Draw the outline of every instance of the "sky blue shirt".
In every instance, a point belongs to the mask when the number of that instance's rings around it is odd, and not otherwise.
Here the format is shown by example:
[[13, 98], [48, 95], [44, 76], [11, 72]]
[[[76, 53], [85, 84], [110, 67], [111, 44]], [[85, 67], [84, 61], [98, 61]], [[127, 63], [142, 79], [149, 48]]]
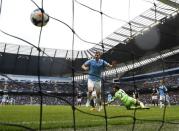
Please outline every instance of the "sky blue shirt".
[[84, 64], [88, 66], [89, 66], [89, 70], [88, 79], [90, 79], [94, 81], [98, 81], [101, 80], [101, 73], [103, 69], [108, 63], [105, 61], [101, 59], [100, 58], [97, 62], [96, 59], [92, 59], [87, 61], [84, 63]]
[[108, 99], [107, 97], [108, 101], [109, 103], [112, 99], [112, 95], [110, 94], [108, 94]]
[[165, 96], [165, 95], [167, 91], [167, 89], [165, 85], [160, 85], [159, 88], [159, 95], [161, 96]]

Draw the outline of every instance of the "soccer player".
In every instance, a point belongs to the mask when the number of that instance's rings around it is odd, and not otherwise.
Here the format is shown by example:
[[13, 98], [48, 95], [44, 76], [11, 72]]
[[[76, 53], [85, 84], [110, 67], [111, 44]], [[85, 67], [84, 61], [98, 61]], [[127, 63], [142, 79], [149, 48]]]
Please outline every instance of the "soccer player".
[[15, 99], [11, 97], [9, 101], [10, 106], [11, 105], [15, 105]]
[[2, 98], [1, 104], [3, 105], [7, 105], [8, 104], [8, 100], [9, 98], [8, 94], [4, 94]]
[[115, 91], [115, 95], [113, 96], [111, 101], [106, 103], [107, 104], [109, 104], [113, 102], [114, 101], [116, 100], [114, 99], [119, 99], [125, 106], [127, 109], [136, 109], [134, 108], [139, 109], [137, 108], [150, 109], [146, 107], [145, 107], [143, 103], [140, 101], [132, 97], [131, 97], [127, 94], [126, 94], [124, 90], [120, 89], [121, 88], [117, 85], [114, 85], [113, 88], [114, 93]]
[[166, 102], [169, 107], [170, 107], [170, 97], [168, 93], [166, 93]]
[[96, 91], [97, 96], [96, 101], [97, 106], [98, 104], [98, 110], [99, 112], [102, 108], [101, 103], [101, 73], [105, 66], [106, 67], [112, 67], [112, 65], [105, 61], [106, 60], [100, 59], [101, 55], [101, 54], [98, 50], [95, 54], [94, 59], [91, 59], [87, 61], [81, 66], [83, 70], [87, 71], [88, 69], [88, 87], [87, 100], [87, 104], [86, 104], [87, 106], [90, 101], [90, 103], [92, 107], [92, 108], [96, 108], [94, 106], [94, 102], [91, 101], [93, 101], [92, 96], [92, 92], [95, 91]]
[[[109, 91], [107, 98], [107, 102], [110, 102], [112, 100], [112, 96], [110, 92]], [[108, 105], [109, 107], [109, 104]]]
[[165, 105], [166, 101], [166, 93], [168, 90], [164, 84], [164, 80], [160, 80], [160, 85], [158, 89], [159, 90], [159, 94], [160, 108], [164, 107], [163, 106], [163, 102]]
[[82, 96], [81, 92], [78, 92], [77, 97], [77, 105], [80, 106], [81, 106], [82, 102]]
[[158, 107], [158, 90], [154, 87], [152, 91], [151, 97], [152, 101], [152, 105], [153, 103], [155, 107], [156, 104]]

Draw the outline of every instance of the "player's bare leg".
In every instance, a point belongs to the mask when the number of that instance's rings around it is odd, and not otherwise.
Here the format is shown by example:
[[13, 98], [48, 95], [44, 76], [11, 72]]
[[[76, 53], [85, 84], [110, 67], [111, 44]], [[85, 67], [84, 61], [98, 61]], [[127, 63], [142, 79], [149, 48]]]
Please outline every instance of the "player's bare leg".
[[101, 92], [97, 92], [97, 97], [96, 101], [98, 109], [96, 110], [101, 111], [102, 110], [102, 106], [101, 97]]
[[90, 94], [91, 93], [87, 92], [87, 98], [86, 107], [90, 106], [90, 98], [89, 100], [90, 96]]

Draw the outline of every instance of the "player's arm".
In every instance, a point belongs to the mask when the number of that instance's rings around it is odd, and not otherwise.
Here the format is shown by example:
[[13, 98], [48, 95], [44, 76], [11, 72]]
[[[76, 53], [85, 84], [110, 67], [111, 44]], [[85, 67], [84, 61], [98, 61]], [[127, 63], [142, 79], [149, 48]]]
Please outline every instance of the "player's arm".
[[112, 69], [113, 65], [111, 64], [106, 62], [106, 66], [109, 67], [111, 67]]
[[157, 88], [156, 91], [157, 95], [159, 95], [159, 90]]
[[166, 87], [167, 86], [164, 86], [165, 90], [166, 93], [168, 90]]
[[111, 68], [114, 66], [108, 63], [107, 66]]
[[114, 97], [116, 96], [112, 97], [111, 101], [110, 101], [104, 104], [106, 105], [110, 104], [115, 101], [116, 97]]
[[87, 71], [89, 69], [87, 64], [84, 64], [80, 67], [84, 70]]
[[106, 105], [110, 104], [115, 101], [113, 100], [110, 101], [104, 104]]
[[112, 68], [113, 66], [113, 65], [109, 63], [104, 60], [103, 60], [105, 67], [108, 67]]
[[86, 71], [89, 70], [92, 60], [87, 60], [81, 67], [82, 69]]

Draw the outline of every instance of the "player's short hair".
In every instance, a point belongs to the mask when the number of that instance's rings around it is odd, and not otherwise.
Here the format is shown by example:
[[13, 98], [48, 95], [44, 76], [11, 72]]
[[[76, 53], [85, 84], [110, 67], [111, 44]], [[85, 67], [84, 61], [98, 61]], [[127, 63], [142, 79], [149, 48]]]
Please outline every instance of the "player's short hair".
[[98, 54], [101, 56], [102, 54], [102, 52], [98, 51], [97, 52], [96, 50], [95, 55]]
[[116, 84], [112, 87], [118, 90], [120, 89], [120, 86]]
[[160, 83], [164, 83], [164, 82], [163, 78], [161, 81], [160, 79]]
[[97, 53], [101, 54], [101, 52], [100, 51], [96, 51], [95, 54]]

